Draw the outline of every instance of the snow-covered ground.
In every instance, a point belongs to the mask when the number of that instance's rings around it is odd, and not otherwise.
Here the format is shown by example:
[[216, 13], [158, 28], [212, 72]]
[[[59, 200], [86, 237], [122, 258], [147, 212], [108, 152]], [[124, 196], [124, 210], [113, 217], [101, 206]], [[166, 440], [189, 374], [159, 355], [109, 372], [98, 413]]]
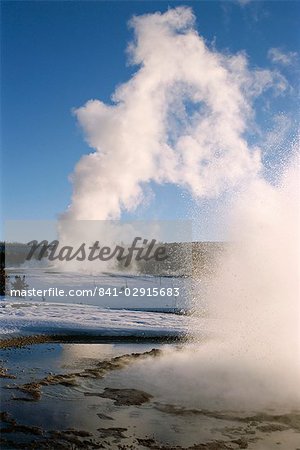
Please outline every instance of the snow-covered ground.
[[192, 323], [193, 319], [188, 316], [153, 312], [122, 310], [114, 310], [106, 309], [96, 306], [87, 305], [24, 301], [10, 300], [0, 302], [0, 336], [7, 335], [13, 333], [30, 333], [85, 332], [100, 336], [177, 336], [187, 333]]
[[[46, 333], [59, 332], [68, 333], [85, 332], [100, 336], [177, 336], [187, 333], [190, 328], [194, 319], [190, 316], [165, 313], [177, 311], [182, 308], [187, 309], [191, 290], [191, 280], [181, 278], [177, 278], [116, 274], [105, 274], [95, 275], [72, 273], [50, 273], [42, 269], [17, 271], [9, 273], [12, 282], [16, 274], [24, 276], [29, 289], [46, 289], [51, 288], [62, 289], [66, 292], [73, 290], [115, 289], [118, 295], [70, 296], [59, 297], [51, 295], [21, 298], [8, 298], [0, 300], [0, 336], [6, 336], [12, 333]], [[158, 295], [134, 295], [134, 290], [140, 288], [152, 291], [154, 287]], [[164, 292], [171, 287], [173, 294], [168, 296]], [[179, 294], [175, 296], [175, 288], [177, 288]]]
[[[192, 280], [186, 278], [164, 277], [145, 275], [110, 273], [104, 273], [95, 275], [83, 273], [65, 272], [51, 272], [41, 268], [39, 269], [17, 269], [9, 271], [10, 279], [13, 283], [15, 275], [24, 276], [29, 290], [34, 288], [45, 290], [49, 288], [63, 289], [67, 293], [71, 290], [93, 290], [100, 287], [106, 291], [111, 288], [111, 295], [98, 295], [93, 296], [80, 293], [76, 296], [66, 295], [62, 297], [46, 293], [43, 297], [37, 297], [29, 296], [27, 300], [67, 303], [81, 303], [111, 308], [133, 308], [138, 309], [142, 308], [155, 309], [184, 308], [188, 306]], [[164, 291], [168, 288], [173, 290], [171, 295], [167, 296], [165, 292], [161, 292], [165, 295], [160, 295], [161, 289]], [[136, 290], [141, 288], [146, 290], [147, 295], [141, 295]], [[159, 291], [157, 296], [147, 294], [153, 294], [153, 289]], [[123, 291], [127, 288], [126, 296]], [[112, 295], [116, 291], [117, 295]]]

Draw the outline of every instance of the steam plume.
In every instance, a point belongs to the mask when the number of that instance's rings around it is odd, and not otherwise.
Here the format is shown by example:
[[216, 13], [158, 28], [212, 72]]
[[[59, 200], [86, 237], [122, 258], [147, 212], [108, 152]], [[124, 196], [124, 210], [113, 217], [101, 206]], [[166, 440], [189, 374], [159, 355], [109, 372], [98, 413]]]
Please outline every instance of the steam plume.
[[163, 14], [157, 13], [132, 18], [130, 25], [133, 29], [135, 38], [128, 48], [131, 63], [139, 68], [129, 81], [117, 88], [113, 95], [111, 104], [106, 104], [99, 100], [91, 100], [74, 112], [85, 134], [87, 142], [95, 150], [80, 159], [72, 176], [73, 186], [72, 202], [64, 218], [77, 220], [106, 219], [119, 219], [123, 210], [133, 211], [144, 199], [143, 187], [149, 182], [164, 183], [174, 183], [187, 189], [195, 198], [216, 196], [225, 189], [233, 187], [253, 176], [261, 169], [260, 150], [247, 144], [244, 136], [254, 118], [252, 102], [263, 90], [272, 87], [283, 91], [286, 86], [285, 80], [277, 74], [267, 70], [250, 70], [246, 56], [242, 53], [232, 56], [223, 54], [209, 48], [194, 28], [195, 18], [190, 8], [178, 7]]

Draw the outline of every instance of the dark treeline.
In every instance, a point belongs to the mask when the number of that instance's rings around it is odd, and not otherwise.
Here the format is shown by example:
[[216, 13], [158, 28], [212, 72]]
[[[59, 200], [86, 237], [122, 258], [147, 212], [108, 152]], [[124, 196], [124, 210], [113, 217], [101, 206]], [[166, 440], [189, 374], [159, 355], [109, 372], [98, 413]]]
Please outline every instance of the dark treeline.
[[[10, 243], [5, 242], [1, 241], [0, 244], [1, 260], [6, 267], [17, 267], [25, 263], [27, 257], [30, 249], [30, 247], [26, 244], [16, 242]], [[33, 258], [34, 259], [38, 256], [34, 255]], [[4, 263], [5, 260], [5, 265]]]
[[[115, 269], [118, 271], [125, 271], [132, 270], [138, 273], [165, 276], [205, 276], [213, 272], [218, 255], [224, 250], [226, 244], [219, 242], [189, 242], [184, 243], [156, 243], [157, 247], [163, 245], [166, 249], [166, 253], [169, 257], [164, 261], [157, 261], [154, 259], [137, 261], [133, 259], [130, 267], [124, 267], [124, 261], [115, 261]], [[30, 249], [27, 244], [17, 243], [8, 243], [0, 242], [1, 262], [1, 295], [3, 295], [5, 283], [5, 268], [19, 267], [25, 263]], [[31, 259], [38, 259], [39, 252], [36, 252]], [[48, 253], [46, 252], [44, 258], [47, 258]]]

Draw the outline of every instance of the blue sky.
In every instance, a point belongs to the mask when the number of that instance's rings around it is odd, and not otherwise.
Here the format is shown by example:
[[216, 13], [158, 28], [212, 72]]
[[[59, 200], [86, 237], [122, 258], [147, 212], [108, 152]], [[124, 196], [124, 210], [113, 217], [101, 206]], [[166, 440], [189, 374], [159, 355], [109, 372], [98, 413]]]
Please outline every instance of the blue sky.
[[[69, 203], [72, 189], [68, 177], [82, 155], [91, 151], [87, 144], [72, 112], [72, 108], [80, 107], [89, 99], [99, 99], [108, 103], [117, 85], [128, 80], [136, 68], [127, 64], [126, 48], [133, 35], [126, 25], [131, 16], [158, 11], [166, 11], [170, 6], [191, 5], [197, 18], [197, 27], [200, 34], [220, 51], [234, 53], [245, 49], [252, 66], [269, 67], [271, 63], [267, 56], [269, 48], [280, 48], [284, 53], [297, 52], [299, 45], [299, 33], [298, 29], [300, 8], [299, 1], [250, 2], [242, 6], [239, 2], [196, 1], [190, 2], [142, 1], [138, 2], [58, 1], [18, 2], [2, 2], [2, 65], [1, 69], [2, 133], [2, 218], [7, 219], [56, 219], [58, 214], [64, 211]], [[150, 205], [139, 208], [135, 215], [125, 215], [125, 217], [145, 219], [163, 219], [186, 218], [191, 206], [188, 195], [175, 186], [152, 186], [155, 195]], [[298, 99], [290, 95], [275, 99], [269, 112], [257, 104], [257, 120], [266, 134], [272, 129], [271, 118], [281, 113], [295, 119]], [[215, 214], [213, 202], [205, 213], [206, 219], [199, 234], [201, 239], [215, 239], [214, 222], [206, 218]], [[280, 69], [291, 85], [296, 86], [299, 73], [289, 65], [282, 65]], [[274, 170], [284, 150], [279, 144], [268, 159]]]

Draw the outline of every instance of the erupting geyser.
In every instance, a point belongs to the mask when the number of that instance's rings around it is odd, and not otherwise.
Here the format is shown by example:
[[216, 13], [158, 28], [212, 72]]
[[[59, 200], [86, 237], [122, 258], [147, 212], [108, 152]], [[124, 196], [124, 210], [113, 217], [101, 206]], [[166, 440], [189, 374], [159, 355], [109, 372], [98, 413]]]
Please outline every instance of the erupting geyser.
[[[231, 199], [228, 205], [229, 244], [218, 262], [216, 271], [199, 295], [199, 305], [207, 304], [209, 316], [206, 320], [198, 319], [204, 340], [181, 352], [168, 352], [164, 358], [140, 366], [144, 377], [157, 375], [165, 392], [170, 391], [206, 408], [265, 408], [273, 406], [300, 406], [299, 297], [299, 197], [299, 173], [298, 148], [287, 149], [287, 153], [293, 153], [293, 161], [282, 171], [281, 180], [272, 184], [265, 180], [260, 148], [249, 143], [245, 136], [254, 123], [253, 101], [268, 88], [282, 93], [287, 87], [287, 80], [277, 71], [251, 69], [245, 54], [225, 55], [208, 47], [194, 27], [195, 18], [190, 8], [180, 7], [165, 12], [135, 17], [130, 21], [136, 38], [129, 48], [131, 62], [140, 67], [129, 81], [116, 89], [110, 105], [94, 99], [74, 111], [94, 152], [81, 158], [74, 171], [72, 203], [62, 219], [119, 219], [123, 210], [133, 210], [145, 199], [144, 186], [149, 182], [177, 184], [188, 190], [195, 199], [217, 197], [226, 191]], [[168, 374], [164, 383], [163, 372]]]

